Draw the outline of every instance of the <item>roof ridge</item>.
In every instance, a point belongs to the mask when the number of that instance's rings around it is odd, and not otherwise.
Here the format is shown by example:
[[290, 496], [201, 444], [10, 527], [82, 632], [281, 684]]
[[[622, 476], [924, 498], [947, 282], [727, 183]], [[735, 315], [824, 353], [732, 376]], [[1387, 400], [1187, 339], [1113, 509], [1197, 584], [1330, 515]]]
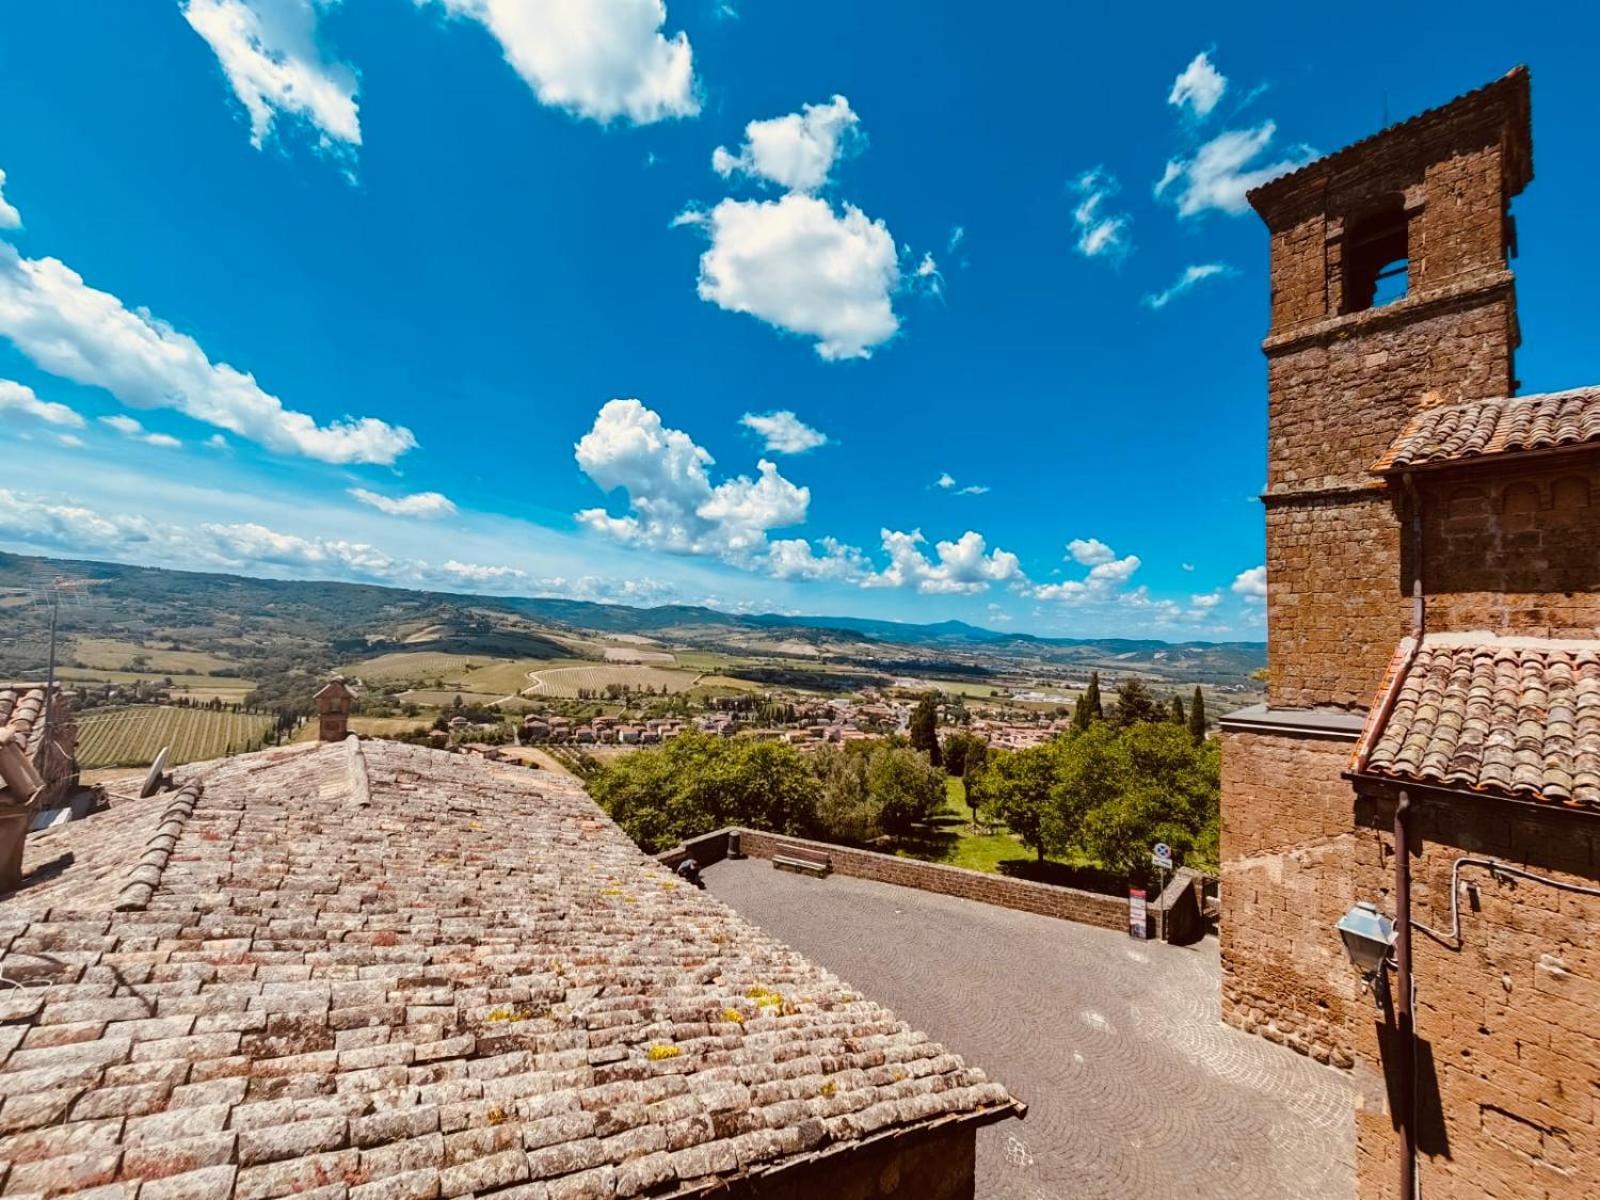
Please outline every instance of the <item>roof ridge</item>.
[[192, 780], [174, 793], [156, 828], [147, 840], [145, 848], [119, 891], [112, 910], [121, 912], [144, 911], [160, 883], [173, 849], [182, 835], [204, 789], [200, 780]]

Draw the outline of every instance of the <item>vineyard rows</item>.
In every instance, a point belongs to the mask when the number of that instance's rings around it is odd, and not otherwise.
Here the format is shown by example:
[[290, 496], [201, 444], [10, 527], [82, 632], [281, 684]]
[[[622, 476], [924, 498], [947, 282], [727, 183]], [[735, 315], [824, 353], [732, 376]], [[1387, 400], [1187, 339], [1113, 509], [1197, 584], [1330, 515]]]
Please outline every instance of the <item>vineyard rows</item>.
[[123, 766], [142, 766], [151, 763], [164, 745], [170, 747], [169, 766], [205, 760], [259, 748], [275, 721], [271, 715], [152, 705], [90, 710], [79, 717], [78, 762], [83, 769]]

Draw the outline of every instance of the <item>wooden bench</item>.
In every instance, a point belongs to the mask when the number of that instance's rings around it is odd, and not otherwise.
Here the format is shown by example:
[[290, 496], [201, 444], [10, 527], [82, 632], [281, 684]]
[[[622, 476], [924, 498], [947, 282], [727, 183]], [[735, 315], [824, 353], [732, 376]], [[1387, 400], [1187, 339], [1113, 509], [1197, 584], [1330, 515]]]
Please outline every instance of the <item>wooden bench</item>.
[[774, 854], [771, 861], [775, 869], [811, 875], [818, 878], [823, 878], [831, 874], [831, 860], [824, 856], [816, 857], [790, 853]]

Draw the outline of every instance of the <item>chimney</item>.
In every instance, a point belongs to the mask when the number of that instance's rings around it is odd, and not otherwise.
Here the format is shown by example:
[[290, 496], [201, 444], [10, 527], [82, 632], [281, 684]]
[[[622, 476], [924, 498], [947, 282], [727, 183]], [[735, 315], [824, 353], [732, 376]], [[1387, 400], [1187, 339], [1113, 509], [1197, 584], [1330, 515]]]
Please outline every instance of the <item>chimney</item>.
[[342, 741], [348, 734], [348, 723], [354, 695], [341, 678], [335, 677], [318, 692], [315, 697], [318, 709], [319, 725], [319, 740], [325, 742]]

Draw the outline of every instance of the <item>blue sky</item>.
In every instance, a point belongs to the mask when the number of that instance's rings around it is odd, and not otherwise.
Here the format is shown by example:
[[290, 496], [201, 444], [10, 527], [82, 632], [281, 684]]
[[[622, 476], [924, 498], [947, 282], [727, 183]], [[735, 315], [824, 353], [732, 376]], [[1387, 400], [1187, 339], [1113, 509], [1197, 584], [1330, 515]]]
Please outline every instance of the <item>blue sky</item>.
[[1533, 71], [1537, 180], [1518, 203], [1524, 391], [1593, 383], [1595, 137], [1591, 58], [1600, 17], [1465, 3], [1385, 7], [1177, 6], [1159, 15], [1038, 5], [995, 11], [932, 3], [732, 0], [142, 0], [106, 5], [8, 4], [0, 27], [0, 547], [277, 576], [354, 579], [459, 590], [970, 622], [1049, 634], [1260, 638], [1264, 429], [1265, 234], [1241, 196], [1253, 181], [1529, 63]]

